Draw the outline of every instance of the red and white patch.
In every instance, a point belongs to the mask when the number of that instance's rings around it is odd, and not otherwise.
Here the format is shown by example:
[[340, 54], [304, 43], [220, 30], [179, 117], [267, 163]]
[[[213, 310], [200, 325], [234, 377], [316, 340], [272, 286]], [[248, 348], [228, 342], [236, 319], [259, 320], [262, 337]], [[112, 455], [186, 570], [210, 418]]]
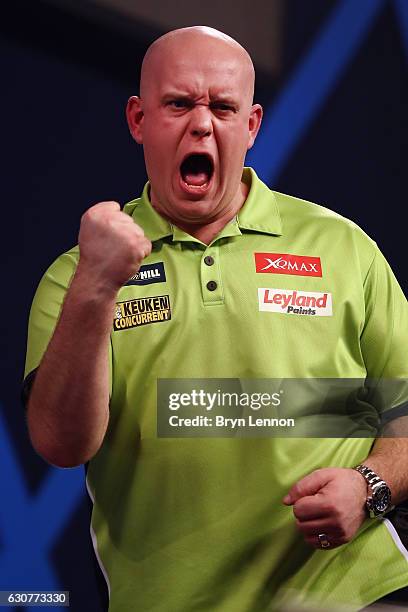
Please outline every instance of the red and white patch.
[[292, 275], [311, 276], [322, 277], [322, 270], [320, 257], [302, 256], [284, 253], [255, 253], [256, 273], [263, 273], [286, 274]]
[[276, 312], [286, 314], [291, 314], [315, 316], [332, 316], [332, 293], [302, 291], [286, 289], [262, 288], [258, 288], [259, 311]]

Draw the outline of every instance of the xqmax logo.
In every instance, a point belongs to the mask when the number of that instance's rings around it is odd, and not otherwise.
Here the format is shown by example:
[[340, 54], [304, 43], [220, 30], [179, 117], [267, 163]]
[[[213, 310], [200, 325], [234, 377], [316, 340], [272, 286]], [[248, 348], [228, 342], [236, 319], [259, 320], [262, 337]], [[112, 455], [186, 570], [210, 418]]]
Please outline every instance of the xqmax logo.
[[275, 253], [255, 253], [256, 273], [263, 273], [286, 274], [294, 275], [311, 276], [322, 277], [322, 272], [320, 257], [301, 256], [289, 254]]
[[332, 297], [331, 293], [310, 292], [284, 289], [262, 288], [258, 289], [259, 310], [262, 311], [274, 312], [286, 314], [308, 315], [317, 316], [332, 316]]

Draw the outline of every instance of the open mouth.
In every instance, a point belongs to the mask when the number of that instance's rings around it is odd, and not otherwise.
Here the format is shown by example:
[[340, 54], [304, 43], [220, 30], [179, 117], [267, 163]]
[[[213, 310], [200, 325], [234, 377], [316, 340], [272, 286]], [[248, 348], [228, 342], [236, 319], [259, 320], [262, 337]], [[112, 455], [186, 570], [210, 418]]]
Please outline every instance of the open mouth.
[[210, 182], [214, 170], [213, 163], [210, 157], [205, 154], [191, 154], [185, 158], [180, 167], [181, 178], [186, 185], [193, 190], [195, 189], [200, 190], [204, 189]]

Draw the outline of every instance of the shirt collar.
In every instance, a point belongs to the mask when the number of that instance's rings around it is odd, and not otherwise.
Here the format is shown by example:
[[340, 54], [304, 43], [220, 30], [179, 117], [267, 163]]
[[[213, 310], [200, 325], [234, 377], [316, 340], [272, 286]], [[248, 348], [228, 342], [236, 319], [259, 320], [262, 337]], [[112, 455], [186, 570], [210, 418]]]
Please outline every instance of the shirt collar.
[[[253, 168], [244, 168], [242, 178], [249, 188], [248, 196], [237, 216], [225, 226], [216, 238], [238, 235], [245, 231], [257, 232], [275, 235], [282, 235], [282, 225], [277, 202], [274, 194], [257, 176]], [[146, 236], [153, 242], [169, 236], [178, 241], [195, 241], [200, 242], [169, 222], [156, 212], [152, 206], [149, 197], [149, 183], [146, 183], [140, 198], [132, 201], [125, 205], [124, 212], [130, 215], [136, 223], [142, 227]]]
[[276, 198], [274, 194], [258, 177], [252, 168], [244, 168], [243, 171], [242, 179], [250, 188], [247, 198], [238, 214], [238, 224], [240, 229], [269, 234], [276, 235], [282, 235], [282, 223]]

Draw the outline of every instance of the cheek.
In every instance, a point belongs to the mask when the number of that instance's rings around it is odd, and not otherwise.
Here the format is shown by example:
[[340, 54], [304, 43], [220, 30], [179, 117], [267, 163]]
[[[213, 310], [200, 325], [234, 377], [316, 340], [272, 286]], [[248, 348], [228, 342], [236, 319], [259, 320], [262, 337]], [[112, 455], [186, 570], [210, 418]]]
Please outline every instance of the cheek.
[[164, 159], [168, 162], [174, 161], [177, 150], [179, 139], [179, 134], [174, 125], [161, 122], [160, 125], [149, 126], [147, 133], [146, 131], [145, 143], [148, 143], [150, 149], [154, 149], [153, 154]]
[[247, 151], [248, 139], [248, 135], [244, 133], [235, 133], [233, 137], [231, 137], [227, 140], [225, 140], [220, 144], [219, 149], [221, 156], [221, 164], [232, 169], [237, 168], [241, 169]]
[[238, 123], [225, 124], [219, 131], [219, 148], [229, 152], [228, 160], [233, 162], [242, 158], [242, 152], [246, 151], [249, 137], [248, 127], [246, 123], [242, 122], [236, 122]]
[[171, 183], [174, 172], [174, 166], [175, 152], [162, 136], [156, 140], [150, 139], [148, 148], [145, 145], [145, 164], [149, 177], [154, 184], [157, 191], [163, 194], [163, 190], [166, 191]]
[[144, 133], [144, 147], [146, 160], [155, 161], [161, 165], [169, 162], [174, 157], [174, 153], [172, 149], [172, 142], [167, 130], [160, 129], [156, 126], [150, 126]]

